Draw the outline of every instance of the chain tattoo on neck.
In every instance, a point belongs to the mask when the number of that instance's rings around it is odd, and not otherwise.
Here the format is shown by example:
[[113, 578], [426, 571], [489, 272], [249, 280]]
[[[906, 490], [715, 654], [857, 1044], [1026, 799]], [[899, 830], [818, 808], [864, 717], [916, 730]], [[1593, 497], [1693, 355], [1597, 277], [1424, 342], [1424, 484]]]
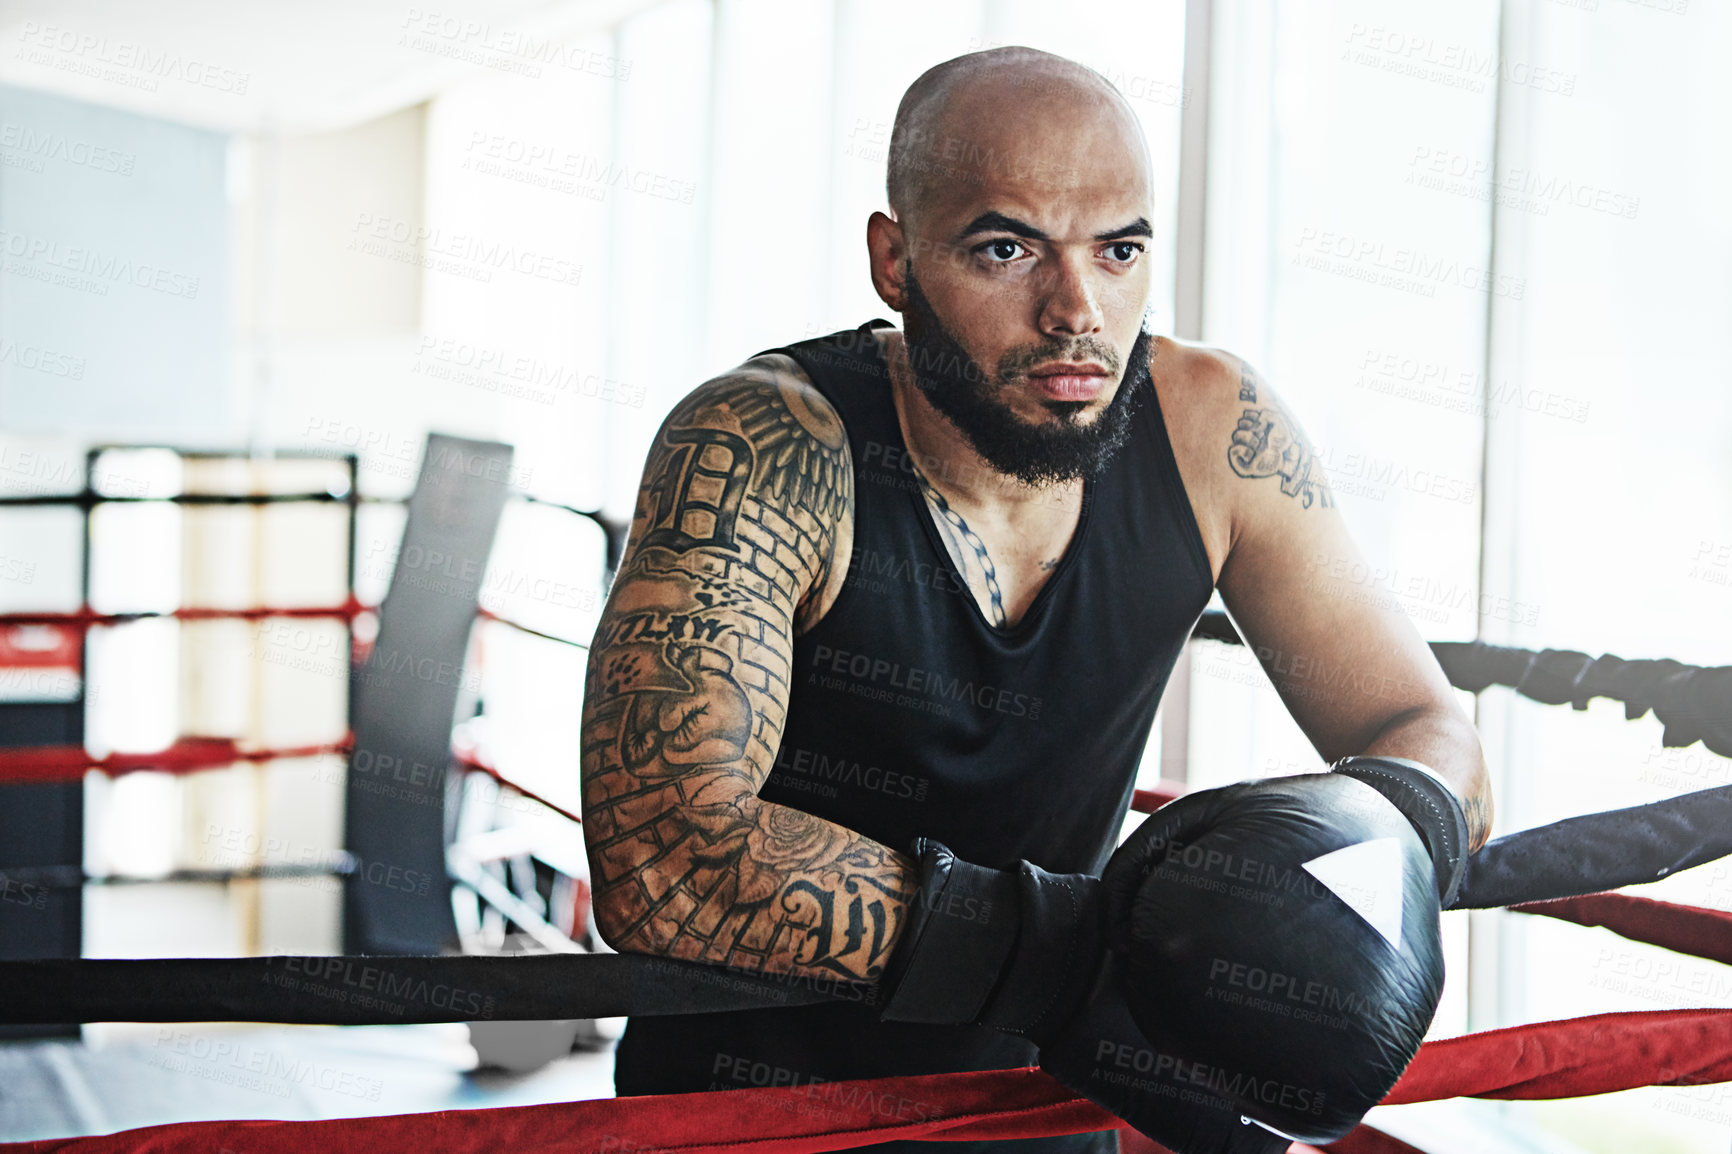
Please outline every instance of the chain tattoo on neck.
[[[922, 470], [915, 466], [914, 471], [921, 485], [928, 503], [943, 520], [941, 527], [947, 525], [951, 531], [944, 534], [948, 545], [957, 537], [971, 547], [980, 567], [989, 600], [989, 619], [995, 627], [1004, 628], [1008, 621], [996, 568], [984, 542], [959, 513], [952, 509], [947, 500], [929, 481]], [[950, 551], [959, 568], [966, 569], [959, 554], [960, 550], [951, 544]]]

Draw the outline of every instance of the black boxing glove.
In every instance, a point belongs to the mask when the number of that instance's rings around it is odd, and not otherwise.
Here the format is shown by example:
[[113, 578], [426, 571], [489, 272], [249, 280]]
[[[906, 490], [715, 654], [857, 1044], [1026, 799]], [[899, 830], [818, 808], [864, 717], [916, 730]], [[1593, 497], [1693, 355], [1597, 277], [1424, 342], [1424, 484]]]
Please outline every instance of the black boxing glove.
[[1038, 1041], [1054, 1023], [1066, 1020], [1083, 1000], [1105, 948], [1099, 880], [1093, 876], [1052, 874], [1024, 860], [1015, 871], [993, 869], [958, 860], [947, 847], [931, 839], [917, 839], [913, 848], [920, 867], [920, 889], [896, 949], [887, 966], [884, 987], [890, 992], [881, 1005], [883, 1019], [931, 1024], [983, 1024]]
[[[920, 865], [921, 888], [882, 981], [881, 1015], [885, 1020], [937, 1024], [985, 1024], [1037, 1043], [1042, 1067], [1065, 1085], [1111, 1111], [1179, 1154], [1282, 1154], [1289, 1142], [1249, 1122], [1223, 1098], [1190, 1089], [1181, 1101], [1177, 1087], [1147, 1110], [1139, 1105], [1140, 1092], [1129, 1084], [1142, 1076], [1117, 1070], [1149, 1065], [1148, 1048], [1119, 993], [1118, 969], [1107, 946], [1101, 881], [1091, 875], [1050, 873], [1024, 860], [1015, 870], [998, 870], [961, 861], [938, 842], [920, 838], [913, 848]], [[1110, 1067], [1098, 1085], [1091, 1075], [1104, 1057]]]
[[1378, 756], [1353, 756], [1340, 759], [1332, 767], [1333, 772], [1349, 775], [1372, 786], [1392, 802], [1412, 824], [1424, 842], [1434, 864], [1441, 907], [1446, 910], [1454, 906], [1466, 869], [1469, 832], [1464, 809], [1455, 792], [1428, 767], [1412, 759]]
[[[1048, 873], [1024, 861], [1012, 872], [970, 865], [932, 841], [917, 844], [923, 886], [887, 971], [882, 1015], [888, 1020], [992, 1026], [1036, 1041], [1042, 1069], [1180, 1154], [1280, 1154], [1292, 1138], [1329, 1142], [1347, 1131], [1386, 1093], [1423, 1038], [1441, 987], [1436, 901], [1424, 848], [1400, 813], [1374, 791], [1344, 776], [1312, 775], [1210, 790], [1181, 799], [1152, 816], [1114, 856], [1103, 879]], [[1275, 981], [1283, 1002], [1257, 993]], [[1309, 863], [1337, 887], [1306, 871]]]
[[1343, 1136], [1387, 1094], [1422, 1043], [1441, 994], [1444, 977], [1434, 868], [1424, 845], [1404, 815], [1376, 790], [1345, 774], [1319, 773], [1244, 783], [1182, 797], [1154, 814], [1115, 853], [1102, 875], [1110, 949], [1121, 964], [1124, 1002], [1154, 1051], [1190, 1062], [1193, 1075], [1260, 1124], [1287, 1137], [1322, 1145]]

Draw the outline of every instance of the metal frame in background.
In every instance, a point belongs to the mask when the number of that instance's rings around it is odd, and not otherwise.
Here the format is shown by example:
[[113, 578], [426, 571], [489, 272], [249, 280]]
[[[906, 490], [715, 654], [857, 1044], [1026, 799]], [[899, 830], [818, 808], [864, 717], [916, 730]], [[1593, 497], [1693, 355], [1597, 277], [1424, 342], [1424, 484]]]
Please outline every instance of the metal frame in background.
[[[83, 871], [85, 807], [83, 782], [0, 785], [0, 867], [7, 890], [26, 900], [0, 901], [0, 959], [75, 958], [82, 955], [83, 885], [139, 881], [227, 882], [251, 875], [277, 876], [269, 870], [186, 871], [164, 878], [140, 879], [88, 875]], [[90, 516], [98, 506], [110, 504], [167, 503], [194, 506], [338, 503], [348, 506], [346, 584], [352, 601], [356, 570], [358, 455], [309, 452], [281, 453], [289, 459], [334, 460], [347, 466], [348, 493], [226, 494], [182, 494], [159, 497], [108, 495], [97, 488], [97, 463], [105, 453], [163, 449], [187, 460], [247, 460], [246, 454], [180, 449], [167, 445], [100, 444], [85, 453], [83, 488], [75, 493], [0, 496], [0, 511], [29, 508], [68, 507], [81, 510], [80, 606], [89, 607], [94, 543]], [[82, 745], [85, 741], [90, 629], [84, 629], [78, 646], [77, 696], [68, 701], [0, 701], [0, 746]], [[77, 1025], [0, 1028], [0, 1037], [35, 1036], [77, 1037]], [[341, 875], [346, 863], [334, 858], [329, 872]]]

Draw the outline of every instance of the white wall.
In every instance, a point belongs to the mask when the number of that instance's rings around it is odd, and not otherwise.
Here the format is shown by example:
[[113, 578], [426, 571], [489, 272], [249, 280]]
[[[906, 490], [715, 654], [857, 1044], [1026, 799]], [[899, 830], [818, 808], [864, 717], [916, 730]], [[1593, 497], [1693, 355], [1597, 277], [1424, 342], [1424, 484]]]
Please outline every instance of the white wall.
[[233, 437], [235, 413], [227, 375], [230, 338], [225, 187], [226, 139], [214, 133], [10, 87], [0, 87], [0, 427], [9, 433], [66, 434], [86, 439], [212, 441]]

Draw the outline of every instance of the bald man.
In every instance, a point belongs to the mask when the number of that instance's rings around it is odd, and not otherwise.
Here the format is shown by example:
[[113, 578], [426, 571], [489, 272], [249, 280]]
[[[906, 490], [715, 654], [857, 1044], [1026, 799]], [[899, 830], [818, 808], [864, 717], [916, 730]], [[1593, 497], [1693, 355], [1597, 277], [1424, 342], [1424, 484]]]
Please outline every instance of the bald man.
[[[1425, 645], [1401, 613], [1378, 608], [1342, 575], [1364, 571], [1305, 433], [1274, 389], [1238, 357], [1149, 333], [1151, 165], [1135, 115], [1111, 84], [1081, 65], [1029, 48], [1002, 48], [948, 60], [919, 77], [897, 108], [887, 182], [889, 209], [866, 222], [873, 287], [904, 328], [883, 321], [761, 354], [690, 392], [666, 420], [648, 457], [628, 549], [591, 649], [583, 726], [584, 815], [598, 929], [615, 948], [812, 978], [878, 982], [896, 951], [917, 890], [914, 839], [936, 838], [965, 860], [1004, 870], [1026, 860], [1053, 872], [1098, 873], [1115, 845], [1161, 692], [1194, 623], [1217, 588], [1295, 718], [1326, 761], [1367, 753], [1423, 762], [1460, 797], [1474, 848], [1489, 832], [1491, 806], [1478, 738]], [[982, 1027], [883, 1022], [872, 1004], [842, 1002], [807, 1008], [632, 1020], [617, 1052], [616, 1083], [622, 1095], [785, 1085], [810, 1087], [803, 1105], [822, 1110], [829, 1080], [1032, 1065], [1032, 1044]], [[1107, 1133], [992, 1146], [1027, 1151], [1115, 1150]], [[920, 1118], [929, 1103], [881, 1102], [884, 1117]]]

